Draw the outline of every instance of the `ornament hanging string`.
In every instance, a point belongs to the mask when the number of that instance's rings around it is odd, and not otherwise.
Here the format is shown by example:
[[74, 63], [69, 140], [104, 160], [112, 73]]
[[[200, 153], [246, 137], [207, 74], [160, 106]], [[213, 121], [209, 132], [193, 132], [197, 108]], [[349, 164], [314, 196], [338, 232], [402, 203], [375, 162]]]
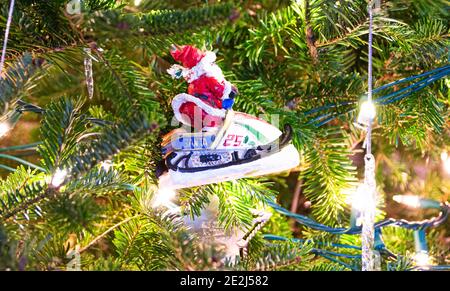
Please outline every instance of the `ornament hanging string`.
[[[372, 96], [373, 72], [372, 61], [373, 49], [372, 45], [373, 41], [373, 9], [374, 1], [371, 1], [368, 6], [369, 20], [369, 24], [368, 47], [368, 96], [367, 100], [369, 104], [372, 104]], [[366, 144], [366, 155], [371, 155], [371, 139], [372, 123], [370, 122], [367, 127]]]
[[4, 78], [2, 76], [2, 75], [5, 59], [6, 55], [6, 51], [8, 38], [10, 27], [12, 19], [12, 16], [14, 8], [14, 0], [11, 0], [9, 9], [7, 23], [5, 31], [5, 35], [4, 37], [2, 53], [0, 63], [0, 79]]

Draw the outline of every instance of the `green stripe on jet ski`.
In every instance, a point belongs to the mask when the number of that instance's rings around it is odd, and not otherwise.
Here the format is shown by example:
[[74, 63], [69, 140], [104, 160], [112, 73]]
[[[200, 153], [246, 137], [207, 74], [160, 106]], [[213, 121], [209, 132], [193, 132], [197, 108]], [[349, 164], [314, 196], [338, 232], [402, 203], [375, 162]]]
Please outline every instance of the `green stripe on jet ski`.
[[241, 124], [245, 129], [254, 135], [261, 144], [265, 144], [265, 143], [269, 142], [266, 137], [254, 128], [249, 125], [245, 124]]

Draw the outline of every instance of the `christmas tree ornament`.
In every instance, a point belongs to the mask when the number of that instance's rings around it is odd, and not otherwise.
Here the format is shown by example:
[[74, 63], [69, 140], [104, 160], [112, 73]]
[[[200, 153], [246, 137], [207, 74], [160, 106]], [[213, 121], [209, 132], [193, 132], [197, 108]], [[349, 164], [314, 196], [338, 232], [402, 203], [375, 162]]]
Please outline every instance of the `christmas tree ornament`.
[[362, 229], [361, 233], [362, 249], [362, 271], [376, 271], [375, 258], [378, 255], [374, 249], [375, 227], [375, 219], [377, 199], [377, 194], [375, 176], [375, 159], [371, 152], [371, 143], [372, 125], [373, 121], [376, 116], [376, 112], [372, 102], [372, 89], [373, 79], [372, 60], [373, 50], [372, 46], [373, 38], [373, 6], [376, 1], [371, 1], [368, 6], [369, 20], [368, 64], [368, 100], [363, 105], [360, 112], [361, 121], [367, 125], [367, 132], [364, 145], [366, 149], [366, 153], [364, 157], [365, 166], [364, 177], [364, 185], [367, 192], [365, 198], [367, 199], [367, 203], [362, 213]]
[[0, 79], [3, 78], [3, 73], [2, 75], [5, 60], [6, 56], [6, 52], [8, 39], [12, 17], [13, 12], [14, 8], [14, 0], [11, 0], [9, 10], [8, 15], [5, 32], [3, 43], [2, 53], [0, 61]]
[[210, 51], [205, 52], [188, 45], [171, 47], [171, 56], [182, 65], [175, 64], [167, 71], [173, 78], [184, 78], [188, 83], [188, 92], [176, 95], [172, 101], [175, 118], [185, 126], [174, 130], [164, 136], [162, 144], [164, 159], [163, 169], [158, 173], [160, 186], [175, 189], [190, 187], [249, 177], [265, 175], [285, 171], [297, 166], [299, 162], [299, 154], [295, 147], [290, 143], [292, 131], [291, 127], [286, 125], [283, 133], [276, 127], [263, 120], [249, 114], [232, 111], [234, 100], [238, 93], [238, 89], [225, 79], [221, 70], [215, 63], [216, 57], [215, 53]]
[[94, 92], [94, 81], [93, 76], [92, 59], [90, 55], [91, 53], [91, 48], [85, 48], [83, 49], [85, 54], [84, 62], [85, 80], [87, 88], [89, 99], [92, 99]]
[[377, 196], [375, 177], [375, 157], [371, 154], [366, 154], [364, 158], [365, 162], [364, 182], [367, 192], [365, 196], [367, 200], [367, 205], [362, 213], [362, 230], [361, 234], [362, 248], [362, 271], [375, 271], [375, 257], [376, 255], [374, 250], [375, 220]]

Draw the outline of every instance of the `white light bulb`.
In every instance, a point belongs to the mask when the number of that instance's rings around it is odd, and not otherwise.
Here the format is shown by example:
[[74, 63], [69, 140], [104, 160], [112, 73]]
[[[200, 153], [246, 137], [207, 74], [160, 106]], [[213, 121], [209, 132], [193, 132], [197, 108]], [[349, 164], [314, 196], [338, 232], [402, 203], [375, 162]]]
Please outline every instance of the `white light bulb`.
[[105, 171], [107, 172], [111, 169], [113, 165], [111, 160], [105, 160], [106, 161], [102, 161], [100, 164], [101, 168]]
[[176, 193], [176, 191], [172, 189], [168, 188], [159, 188], [155, 193], [155, 195], [152, 202], [152, 207], [157, 208], [155, 207], [164, 206], [170, 208], [172, 208], [173, 204], [172, 201], [174, 197], [175, 199]]
[[415, 254], [414, 259], [417, 265], [420, 266], [427, 266], [431, 264], [431, 261], [429, 256], [427, 252], [425, 251], [420, 251]]
[[361, 104], [360, 111], [358, 117], [358, 123], [366, 125], [369, 125], [373, 120], [376, 116], [376, 109], [374, 103], [369, 101], [366, 101]]
[[447, 174], [450, 174], [450, 159], [447, 152], [442, 152], [441, 154], [442, 166], [444, 170]]
[[444, 150], [441, 154], [441, 159], [442, 161], [446, 161], [448, 158], [448, 153], [445, 151]]
[[373, 202], [371, 198], [370, 191], [366, 184], [362, 183], [358, 186], [357, 190], [352, 193], [348, 200], [348, 203], [352, 205], [352, 207], [361, 212], [362, 212], [370, 207]]
[[59, 187], [64, 181], [67, 175], [67, 170], [63, 169], [64, 170], [58, 169], [57, 169], [54, 174], [51, 181], [51, 185], [54, 187]]
[[394, 195], [393, 198], [393, 200], [397, 202], [405, 205], [411, 207], [415, 208], [419, 208], [420, 206], [420, 199], [418, 196], [410, 195]]
[[7, 122], [1, 122], [0, 125], [0, 137], [4, 136], [5, 135], [10, 131], [11, 127]]
[[373, 194], [370, 189], [365, 183], [361, 183], [356, 190], [354, 189], [345, 201], [352, 206], [352, 216], [355, 220], [354, 222], [356, 226], [362, 226], [363, 213], [369, 213], [375, 211], [375, 203]]

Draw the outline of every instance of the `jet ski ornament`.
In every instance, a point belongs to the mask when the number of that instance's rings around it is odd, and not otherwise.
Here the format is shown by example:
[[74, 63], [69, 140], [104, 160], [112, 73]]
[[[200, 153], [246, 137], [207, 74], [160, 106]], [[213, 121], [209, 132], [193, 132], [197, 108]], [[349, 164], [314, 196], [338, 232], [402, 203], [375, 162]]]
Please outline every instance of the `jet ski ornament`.
[[238, 93], [238, 89], [225, 79], [220, 68], [215, 63], [216, 56], [214, 52], [208, 51], [204, 52], [192, 46], [183, 46], [172, 46], [171, 53], [174, 59], [183, 65], [173, 65], [167, 72], [175, 78], [183, 78], [189, 83], [188, 92], [176, 95], [172, 101], [175, 118], [184, 125], [180, 128], [173, 130], [164, 136], [162, 142], [163, 161], [157, 170], [160, 188], [178, 189], [197, 186], [249, 177], [261, 176], [285, 171], [295, 167], [299, 164], [300, 160], [298, 152], [291, 142], [292, 129], [288, 124], [282, 132], [271, 124], [259, 118], [245, 113], [232, 111], [232, 106]]

